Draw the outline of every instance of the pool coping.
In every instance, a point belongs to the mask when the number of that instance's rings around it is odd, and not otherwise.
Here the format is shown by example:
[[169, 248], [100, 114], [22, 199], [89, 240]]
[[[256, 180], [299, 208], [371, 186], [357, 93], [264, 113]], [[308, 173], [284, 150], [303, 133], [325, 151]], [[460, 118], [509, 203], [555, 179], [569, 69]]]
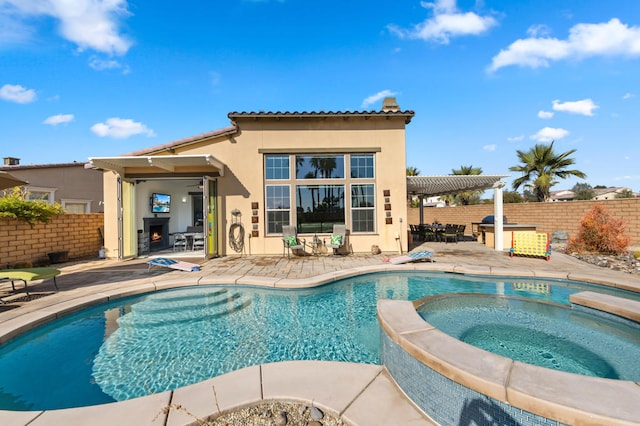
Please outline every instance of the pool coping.
[[[383, 331], [394, 342], [415, 359], [437, 373], [465, 387], [522, 410], [566, 424], [591, 424], [632, 425], [640, 418], [640, 384], [632, 381], [605, 379], [563, 372], [518, 362], [486, 351], [460, 341], [444, 333], [424, 320], [417, 312], [415, 302], [381, 299], [378, 303], [378, 318]], [[592, 293], [583, 299], [591, 304], [599, 295]], [[640, 314], [640, 303], [635, 302], [636, 314]], [[606, 299], [611, 302], [610, 295]]]
[[[640, 286], [620, 279], [606, 280], [578, 272], [570, 273], [442, 263], [417, 263], [398, 265], [385, 264], [362, 266], [299, 279], [266, 277], [247, 275], [228, 275], [210, 276], [204, 273], [192, 275], [184, 278], [159, 280], [154, 277], [132, 280], [124, 288], [122, 282], [109, 285], [87, 286], [33, 301], [22, 309], [7, 312], [3, 317], [8, 318], [0, 323], [0, 344], [44, 323], [88, 307], [129, 296], [167, 289], [198, 285], [233, 284], [280, 288], [307, 288], [319, 286], [337, 280], [370, 273], [404, 271], [432, 271], [471, 275], [527, 277], [574, 280], [640, 292]], [[126, 401], [89, 407], [32, 412], [0, 411], [0, 423], [10, 425], [38, 424], [40, 418], [48, 418], [56, 413], [70, 419], [85, 412], [100, 413], [99, 417], [103, 424], [140, 424], [151, 423], [148, 416], [153, 413], [152, 418], [158, 414], [157, 408], [159, 403], [163, 407], [170, 403], [169, 391]], [[397, 387], [394, 393], [386, 389], [386, 398], [399, 396], [411, 407], [415, 407]], [[375, 400], [366, 409], [375, 415], [386, 403]], [[372, 422], [360, 424], [374, 424], [384, 416], [381, 412], [370, 418]], [[318, 367], [314, 364], [321, 361], [309, 361], [309, 370], [304, 374], [310, 374]], [[152, 413], [139, 407], [148, 405], [147, 400], [155, 408]], [[329, 391], [334, 392], [343, 385], [331, 386]], [[424, 424], [434, 424], [423, 416]], [[327, 406], [329, 410], [340, 413], [337, 409]], [[288, 395], [295, 400], [300, 396]], [[127, 415], [121, 418], [123, 411]]]

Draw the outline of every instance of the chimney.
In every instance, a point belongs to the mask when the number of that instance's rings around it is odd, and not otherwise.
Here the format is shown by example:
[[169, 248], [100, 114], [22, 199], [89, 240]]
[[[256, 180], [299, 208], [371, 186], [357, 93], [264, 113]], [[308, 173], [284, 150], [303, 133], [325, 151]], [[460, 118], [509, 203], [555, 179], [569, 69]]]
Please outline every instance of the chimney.
[[19, 158], [11, 157], [4, 157], [4, 165], [7, 166], [13, 166], [18, 165], [20, 164], [20, 160]]
[[382, 111], [385, 112], [395, 112], [400, 111], [400, 109], [396, 101], [396, 97], [387, 97], [383, 99]]

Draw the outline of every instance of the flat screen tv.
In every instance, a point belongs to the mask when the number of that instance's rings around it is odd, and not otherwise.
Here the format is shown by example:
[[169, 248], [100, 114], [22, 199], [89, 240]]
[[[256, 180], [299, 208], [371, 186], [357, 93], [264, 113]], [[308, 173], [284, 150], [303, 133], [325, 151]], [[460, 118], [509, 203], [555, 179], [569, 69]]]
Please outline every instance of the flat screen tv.
[[171, 197], [169, 194], [153, 193], [151, 199], [151, 213], [170, 213]]

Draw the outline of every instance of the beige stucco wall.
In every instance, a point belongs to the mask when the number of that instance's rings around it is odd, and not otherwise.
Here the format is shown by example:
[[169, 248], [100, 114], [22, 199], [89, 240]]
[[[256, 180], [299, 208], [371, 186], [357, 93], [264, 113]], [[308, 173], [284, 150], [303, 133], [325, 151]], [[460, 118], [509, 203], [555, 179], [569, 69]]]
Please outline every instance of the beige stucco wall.
[[[371, 152], [375, 153], [376, 213], [376, 232], [371, 234], [354, 234], [349, 237], [350, 249], [354, 252], [369, 252], [372, 245], [378, 245], [383, 251], [396, 252], [407, 249], [405, 228], [407, 218], [406, 197], [405, 116], [374, 116], [363, 117], [322, 117], [238, 118], [236, 123], [240, 130], [234, 135], [173, 147], [171, 151], [161, 151], [153, 153], [158, 155], [177, 154], [210, 154], [225, 164], [224, 176], [218, 178], [219, 244], [221, 255], [236, 254], [229, 249], [228, 234], [232, 219], [230, 211], [240, 209], [247, 235], [252, 233], [252, 203], [258, 203], [257, 216], [257, 235], [245, 240], [246, 251], [252, 254], [282, 254], [282, 236], [266, 236], [263, 159], [264, 153], [334, 153]], [[117, 257], [117, 233], [116, 210], [112, 210], [115, 200], [115, 174], [106, 172], [104, 189], [109, 201], [105, 206], [105, 223], [107, 256]], [[345, 202], [347, 228], [351, 229], [348, 198]], [[391, 206], [391, 224], [386, 223], [385, 203]], [[389, 197], [384, 197], [383, 190], [389, 190]], [[331, 183], [341, 183], [345, 180], [332, 180]], [[296, 202], [292, 199], [292, 209]]]

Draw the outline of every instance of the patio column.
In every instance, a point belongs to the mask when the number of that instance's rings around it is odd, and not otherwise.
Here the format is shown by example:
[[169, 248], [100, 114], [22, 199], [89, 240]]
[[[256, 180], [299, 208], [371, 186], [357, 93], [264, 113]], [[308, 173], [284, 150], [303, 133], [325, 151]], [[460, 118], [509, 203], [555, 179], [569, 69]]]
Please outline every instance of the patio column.
[[504, 249], [503, 238], [503, 192], [502, 188], [505, 186], [505, 182], [498, 181], [493, 184], [494, 194], [494, 247], [496, 251], [501, 251]]
[[423, 212], [424, 206], [424, 194], [420, 194], [419, 197], [419, 208], [420, 206], [419, 215], [419, 224], [422, 225], [424, 224], [424, 210]]

